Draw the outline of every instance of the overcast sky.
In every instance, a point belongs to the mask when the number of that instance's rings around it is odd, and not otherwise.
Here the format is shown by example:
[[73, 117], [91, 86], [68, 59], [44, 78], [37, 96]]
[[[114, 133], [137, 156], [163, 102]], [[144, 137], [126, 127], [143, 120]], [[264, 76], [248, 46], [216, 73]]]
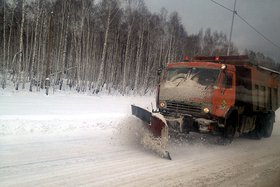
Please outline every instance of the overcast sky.
[[[147, 7], [153, 12], [159, 12], [162, 7], [166, 8], [169, 13], [174, 11], [178, 12], [186, 29], [189, 34], [196, 33], [202, 28], [205, 29], [209, 27], [211, 30], [224, 31], [229, 37], [232, 13], [208, 0], [145, 0]], [[237, 0], [237, 12], [259, 31], [278, 45], [280, 47], [280, 0]], [[260, 36], [239, 18], [235, 17], [234, 27], [232, 40], [238, 48], [242, 50], [246, 48], [261, 52], [276, 59], [280, 62], [280, 49], [275, 47]], [[234, 0], [215, 0], [218, 2], [231, 9], [233, 9], [234, 4]]]

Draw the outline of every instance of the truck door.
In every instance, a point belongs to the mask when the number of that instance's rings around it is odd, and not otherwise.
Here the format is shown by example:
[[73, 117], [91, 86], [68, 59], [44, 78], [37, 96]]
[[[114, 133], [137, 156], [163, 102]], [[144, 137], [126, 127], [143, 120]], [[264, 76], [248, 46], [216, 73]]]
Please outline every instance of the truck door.
[[225, 116], [227, 112], [230, 108], [232, 106], [234, 106], [235, 102], [235, 89], [236, 91], [235, 84], [235, 76], [234, 72], [225, 70], [223, 70], [220, 75], [220, 79], [219, 80], [218, 85], [214, 92], [213, 103], [213, 113], [217, 116], [221, 117]]

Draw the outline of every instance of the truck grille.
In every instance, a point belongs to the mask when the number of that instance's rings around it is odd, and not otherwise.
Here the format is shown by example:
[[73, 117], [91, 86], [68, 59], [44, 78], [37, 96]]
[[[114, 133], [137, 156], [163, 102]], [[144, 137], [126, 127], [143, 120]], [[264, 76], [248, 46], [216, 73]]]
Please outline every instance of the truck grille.
[[180, 102], [168, 101], [167, 102], [167, 111], [172, 112], [174, 112], [182, 114], [201, 114], [201, 106], [197, 106], [192, 104], [188, 104]]

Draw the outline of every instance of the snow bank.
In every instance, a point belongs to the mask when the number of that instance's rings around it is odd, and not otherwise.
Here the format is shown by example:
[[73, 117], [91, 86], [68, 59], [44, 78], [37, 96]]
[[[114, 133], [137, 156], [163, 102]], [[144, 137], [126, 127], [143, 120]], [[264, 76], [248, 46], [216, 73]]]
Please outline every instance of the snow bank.
[[85, 131], [97, 129], [114, 129], [122, 119], [131, 114], [130, 104], [134, 104], [145, 107], [150, 106], [154, 101], [154, 96], [138, 97], [108, 96], [104, 95], [94, 96], [77, 94], [73, 95], [65, 94], [59, 94], [47, 96], [42, 94], [34, 93], [4, 92], [2, 90], [0, 97], [0, 136], [13, 135], [38, 134], [61, 133], [73, 131]]

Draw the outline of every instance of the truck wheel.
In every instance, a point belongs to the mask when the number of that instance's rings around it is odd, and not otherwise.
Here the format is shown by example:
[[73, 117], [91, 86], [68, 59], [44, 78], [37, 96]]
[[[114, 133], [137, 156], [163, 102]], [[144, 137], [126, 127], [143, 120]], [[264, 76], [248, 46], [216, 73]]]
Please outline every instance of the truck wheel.
[[263, 128], [263, 137], [267, 138], [271, 136], [273, 129], [274, 122], [275, 120], [275, 115], [274, 113], [270, 113], [266, 115], [266, 120], [264, 121], [266, 121]]
[[230, 140], [231, 141], [232, 141], [235, 135], [236, 131], [236, 123], [237, 117], [234, 117], [234, 115], [231, 115], [226, 121], [226, 126], [224, 130], [224, 137]]
[[254, 136], [253, 139], [257, 139], [258, 140], [262, 139], [263, 135], [263, 132], [260, 130], [256, 129], [254, 132]]
[[263, 130], [264, 132], [265, 120], [266, 122], [265, 117], [265, 116], [261, 114], [260, 114], [257, 116], [255, 129], [252, 132], [252, 136], [253, 134], [252, 138], [254, 139], [258, 139], [258, 140], [262, 139], [262, 138], [264, 134]]

